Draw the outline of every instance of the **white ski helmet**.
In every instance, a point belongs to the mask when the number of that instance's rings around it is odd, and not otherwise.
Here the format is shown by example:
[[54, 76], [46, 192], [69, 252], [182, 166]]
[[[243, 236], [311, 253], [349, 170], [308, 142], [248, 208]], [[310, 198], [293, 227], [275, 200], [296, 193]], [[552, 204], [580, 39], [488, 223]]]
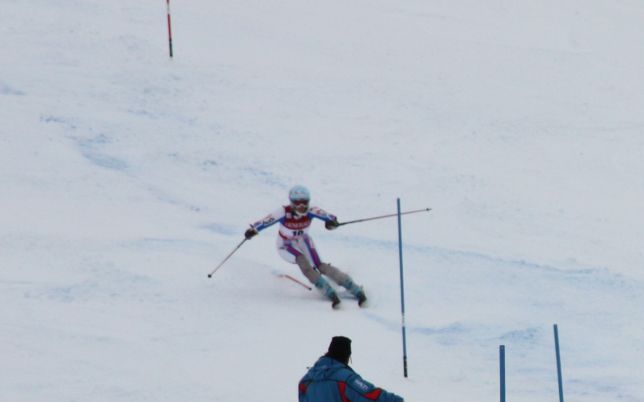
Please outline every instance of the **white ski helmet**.
[[309, 206], [310, 196], [309, 190], [305, 187], [301, 185], [295, 185], [289, 192], [289, 198], [292, 210], [293, 210], [296, 216], [303, 216], [307, 214], [309, 210]]
[[309, 190], [305, 187], [301, 185], [297, 185], [293, 187], [292, 187], [289, 192], [289, 199], [292, 203], [296, 201], [310, 201], [310, 194]]

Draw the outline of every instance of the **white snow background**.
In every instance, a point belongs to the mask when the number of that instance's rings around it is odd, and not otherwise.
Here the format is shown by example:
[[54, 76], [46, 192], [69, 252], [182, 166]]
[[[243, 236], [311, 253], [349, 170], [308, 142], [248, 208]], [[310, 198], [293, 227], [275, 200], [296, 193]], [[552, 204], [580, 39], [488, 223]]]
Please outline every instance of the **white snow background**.
[[[558, 401], [553, 324], [559, 325], [566, 402], [644, 401], [644, 274], [643, 269], [644, 217], [644, 2], [629, 0], [528, 0], [512, 1], [450, 0], [235, 0], [172, 2], [175, 59], [168, 58], [165, 1], [1, 0], [0, 23], [0, 402], [102, 401], [297, 401], [297, 382], [337, 334], [353, 338], [352, 366], [365, 378], [412, 401], [477, 402], [499, 400], [498, 345], [506, 345], [508, 401]], [[397, 196], [405, 209], [432, 207], [432, 212], [403, 217], [407, 340], [409, 378], [403, 378], [399, 277], [396, 218], [349, 225], [330, 233], [317, 221], [311, 232], [323, 258], [349, 272], [370, 296], [369, 308], [361, 309], [347, 296], [337, 312], [322, 297], [278, 276], [282, 272], [303, 279], [296, 266], [283, 262], [274, 249], [275, 227], [244, 244], [210, 280], [206, 275], [240, 242], [246, 226], [286, 202], [288, 188], [299, 183], [309, 186], [315, 203], [344, 221], [395, 212]]]

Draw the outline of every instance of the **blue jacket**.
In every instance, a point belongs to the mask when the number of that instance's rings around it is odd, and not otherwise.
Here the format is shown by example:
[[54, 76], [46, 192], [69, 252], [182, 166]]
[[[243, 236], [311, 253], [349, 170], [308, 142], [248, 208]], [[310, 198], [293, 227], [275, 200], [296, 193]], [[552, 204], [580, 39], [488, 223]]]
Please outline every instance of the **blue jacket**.
[[376, 387], [372, 384], [364, 380], [348, 366], [330, 357], [322, 356], [299, 382], [299, 402], [403, 402], [403, 398], [397, 395]]

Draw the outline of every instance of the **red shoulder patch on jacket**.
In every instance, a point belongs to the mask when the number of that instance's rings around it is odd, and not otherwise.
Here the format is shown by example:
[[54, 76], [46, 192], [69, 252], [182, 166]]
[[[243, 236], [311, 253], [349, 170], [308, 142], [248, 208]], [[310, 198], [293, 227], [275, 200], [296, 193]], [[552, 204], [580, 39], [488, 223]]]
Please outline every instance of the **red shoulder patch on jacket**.
[[306, 383], [302, 382], [300, 383], [299, 384], [298, 389], [300, 394], [305, 394], [307, 392], [308, 386]]
[[376, 389], [368, 393], [364, 394], [364, 397], [371, 400], [377, 400], [380, 396], [382, 391], [380, 388], [376, 388]]
[[350, 402], [346, 395], [346, 383], [344, 382], [338, 382], [339, 392], [343, 402]]

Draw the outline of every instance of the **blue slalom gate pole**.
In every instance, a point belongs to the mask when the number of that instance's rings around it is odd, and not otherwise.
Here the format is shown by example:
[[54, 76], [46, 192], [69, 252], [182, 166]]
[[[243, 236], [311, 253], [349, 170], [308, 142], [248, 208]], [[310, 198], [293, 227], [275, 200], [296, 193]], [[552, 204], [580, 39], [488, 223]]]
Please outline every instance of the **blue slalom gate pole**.
[[401, 215], [400, 198], [397, 198], [397, 210], [398, 232], [399, 259], [400, 275], [400, 283], [401, 305], [401, 315], [402, 319], [401, 323], [402, 329], [403, 357], [403, 365], [404, 377], [408, 378], [407, 361], [406, 339], [405, 316], [404, 280], [403, 269], [403, 264], [402, 241], [401, 219]]
[[505, 402], [506, 398], [505, 396], [506, 392], [505, 377], [505, 346], [501, 344], [499, 348], [500, 374], [500, 401]]
[[554, 324], [553, 328], [554, 328], [555, 349], [556, 353], [557, 372], [558, 378], [559, 401], [564, 402], [562, 376], [561, 362], [560, 353], [559, 343], [558, 330], [557, 324]]

